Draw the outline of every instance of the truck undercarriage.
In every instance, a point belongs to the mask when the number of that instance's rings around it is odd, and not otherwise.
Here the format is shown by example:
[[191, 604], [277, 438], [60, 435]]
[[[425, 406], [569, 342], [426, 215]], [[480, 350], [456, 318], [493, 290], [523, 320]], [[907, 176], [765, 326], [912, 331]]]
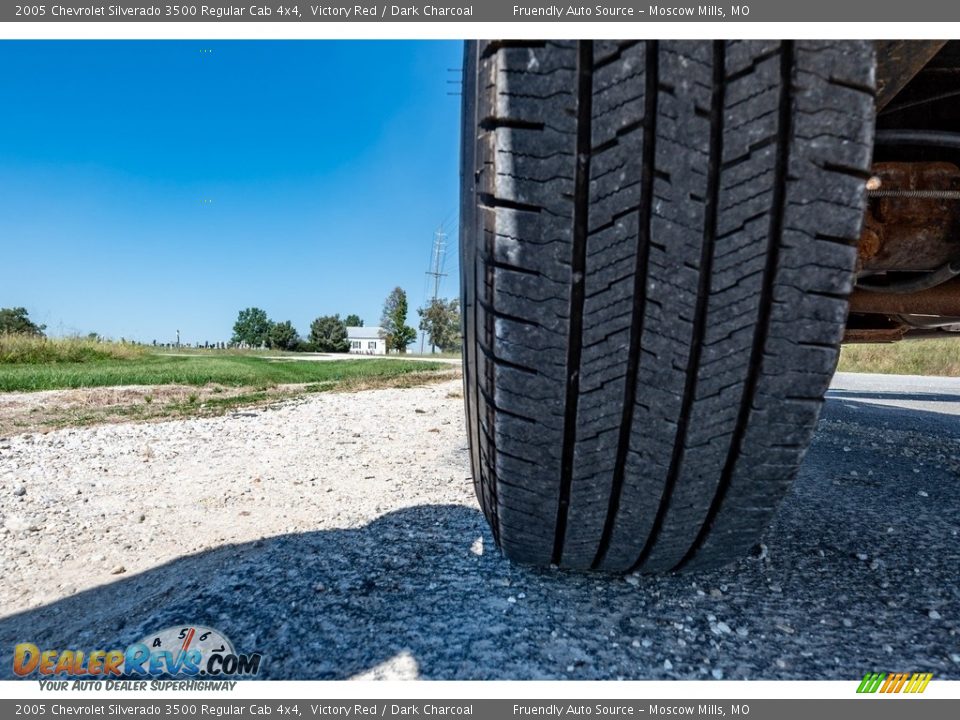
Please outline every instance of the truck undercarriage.
[[872, 170], [867, 181], [869, 203], [858, 248], [857, 281], [852, 297], [844, 342], [887, 342], [960, 330], [960, 132], [955, 131], [960, 118], [960, 41], [883, 41], [877, 43], [877, 126]]

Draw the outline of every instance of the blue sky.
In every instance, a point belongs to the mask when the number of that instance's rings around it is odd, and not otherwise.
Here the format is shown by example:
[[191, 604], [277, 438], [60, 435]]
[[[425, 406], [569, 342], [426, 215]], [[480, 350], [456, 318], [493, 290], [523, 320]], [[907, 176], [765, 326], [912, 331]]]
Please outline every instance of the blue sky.
[[183, 342], [228, 341], [238, 310], [255, 304], [276, 320], [291, 320], [302, 334], [316, 315], [354, 312], [376, 325], [384, 298], [396, 284], [406, 289], [412, 310], [407, 323], [417, 326], [434, 229], [444, 220], [450, 235], [443, 296], [457, 295], [457, 241], [459, 97], [446, 94], [460, 89], [447, 83], [461, 63], [461, 43], [397, 41], [215, 42], [2, 42], [0, 47], [0, 163], [0, 307], [23, 306], [54, 335], [95, 332], [115, 338], [171, 341], [179, 328]]

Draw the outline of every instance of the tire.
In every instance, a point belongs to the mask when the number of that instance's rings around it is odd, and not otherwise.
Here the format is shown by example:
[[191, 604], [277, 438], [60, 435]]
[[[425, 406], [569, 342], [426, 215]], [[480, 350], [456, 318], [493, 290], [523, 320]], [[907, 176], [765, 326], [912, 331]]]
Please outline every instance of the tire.
[[670, 572], [714, 568], [748, 552], [773, 516], [805, 453], [838, 357], [865, 204], [874, 119], [874, 56], [869, 42], [650, 42], [480, 42], [466, 44], [462, 154], [461, 249], [465, 400], [473, 476], [479, 501], [503, 553], [520, 563], [608, 571]]

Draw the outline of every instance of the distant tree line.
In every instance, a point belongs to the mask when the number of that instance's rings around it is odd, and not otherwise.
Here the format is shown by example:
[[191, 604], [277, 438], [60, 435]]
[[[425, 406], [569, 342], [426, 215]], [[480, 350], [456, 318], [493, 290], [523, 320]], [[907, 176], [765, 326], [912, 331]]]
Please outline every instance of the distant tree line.
[[[239, 311], [229, 345], [290, 351], [348, 352], [350, 348], [347, 327], [360, 327], [365, 324], [357, 314], [350, 314], [343, 318], [339, 314], [319, 316], [311, 322], [307, 336], [303, 338], [290, 320], [273, 321], [262, 308], [250, 307]], [[459, 350], [460, 344], [460, 313], [459, 300], [435, 299], [417, 311], [420, 317], [419, 327], [429, 339], [431, 346], [447, 352]], [[406, 324], [409, 308], [406, 292], [397, 286], [390, 292], [384, 303], [381, 319], [381, 335], [385, 341], [388, 352], [406, 353], [408, 347], [416, 341], [418, 330]], [[24, 307], [0, 308], [0, 334], [16, 334], [44, 337], [46, 326], [32, 321]], [[97, 333], [90, 333], [86, 338], [93, 341], [103, 340]], [[220, 347], [222, 343], [204, 343], [202, 347]]]
[[234, 346], [261, 347], [272, 349], [292, 351], [335, 352], [346, 352], [350, 349], [346, 327], [351, 326], [363, 326], [363, 321], [357, 314], [351, 314], [342, 319], [339, 314], [319, 316], [311, 322], [308, 335], [304, 338], [298, 332], [290, 320], [276, 321], [271, 320], [263, 309], [256, 307], [251, 307], [240, 311], [233, 327], [233, 333], [230, 344]]
[[[252, 307], [240, 311], [233, 328], [232, 345], [283, 350], [325, 352], [347, 352], [351, 349], [346, 327], [361, 327], [365, 324], [357, 314], [350, 314], [343, 318], [339, 314], [319, 316], [311, 322], [307, 336], [302, 338], [290, 321], [274, 322], [262, 308]], [[429, 337], [431, 346], [449, 352], [458, 350], [460, 346], [460, 317], [459, 300], [435, 299], [417, 311], [421, 318], [419, 327]], [[417, 337], [417, 330], [406, 324], [409, 308], [406, 292], [401, 288], [396, 286], [385, 299], [380, 324], [388, 352], [405, 353]]]
[[[349, 349], [346, 329], [348, 323], [337, 315], [317, 317], [310, 325], [310, 332], [306, 338], [301, 337], [291, 321], [272, 321], [263, 309], [256, 307], [251, 307], [240, 311], [233, 327], [231, 342], [233, 346], [262, 347], [279, 350], [294, 351], [345, 352]], [[346, 320], [360, 320], [356, 315], [350, 315]]]

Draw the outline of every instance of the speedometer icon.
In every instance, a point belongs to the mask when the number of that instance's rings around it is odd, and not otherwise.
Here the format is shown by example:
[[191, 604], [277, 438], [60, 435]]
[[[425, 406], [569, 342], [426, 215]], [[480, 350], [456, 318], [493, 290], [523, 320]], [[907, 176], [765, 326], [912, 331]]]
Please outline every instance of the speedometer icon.
[[199, 651], [200, 657], [207, 659], [212, 654], [231, 655], [235, 654], [234, 648], [230, 640], [218, 630], [209, 627], [198, 625], [185, 625], [168, 627], [158, 632], [147, 635], [139, 641], [152, 652], [170, 652], [174, 658], [180, 657], [191, 651]]

